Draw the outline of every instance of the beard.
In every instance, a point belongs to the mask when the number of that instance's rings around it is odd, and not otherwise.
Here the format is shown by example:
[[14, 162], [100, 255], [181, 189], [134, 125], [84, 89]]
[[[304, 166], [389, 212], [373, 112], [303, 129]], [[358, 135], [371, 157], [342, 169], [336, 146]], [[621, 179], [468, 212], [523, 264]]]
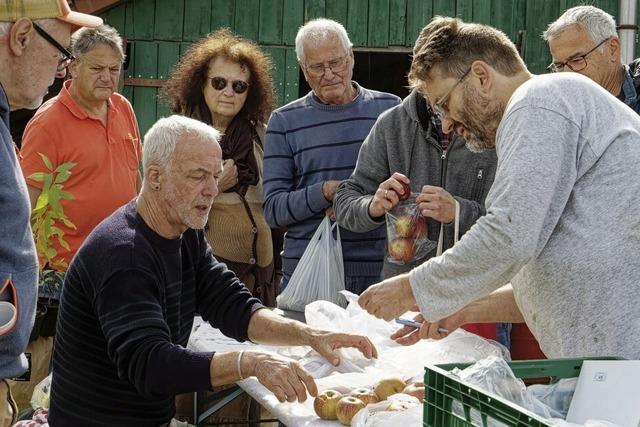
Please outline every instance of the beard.
[[[191, 203], [185, 200], [181, 197], [179, 192], [176, 187], [172, 185], [168, 185], [166, 191], [165, 201], [176, 213], [176, 214], [182, 223], [189, 228], [196, 230], [204, 228], [207, 222], [212, 202], [202, 201], [204, 202]], [[210, 206], [206, 213], [202, 212], [194, 206], [203, 205]]]
[[466, 83], [462, 96], [464, 108], [460, 114], [461, 122], [467, 130], [465, 137], [466, 141], [466, 146], [471, 152], [478, 153], [486, 150], [495, 149], [495, 142], [497, 129], [502, 118], [505, 108], [499, 101], [490, 99], [484, 96], [471, 85]]

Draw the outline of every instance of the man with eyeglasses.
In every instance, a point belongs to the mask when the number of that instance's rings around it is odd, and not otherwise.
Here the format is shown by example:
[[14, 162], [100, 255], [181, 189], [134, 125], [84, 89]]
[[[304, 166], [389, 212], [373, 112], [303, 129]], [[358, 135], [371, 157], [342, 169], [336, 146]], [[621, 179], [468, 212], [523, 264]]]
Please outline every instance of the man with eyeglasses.
[[514, 45], [503, 32], [491, 27], [450, 18], [436, 17], [421, 32], [426, 42], [413, 59], [409, 76], [411, 84], [426, 95], [431, 105], [439, 105], [443, 115], [443, 129], [465, 135], [468, 144], [480, 149], [496, 148], [498, 163], [495, 179], [486, 200], [486, 212], [454, 247], [438, 258], [427, 261], [410, 272], [372, 286], [359, 297], [359, 304], [373, 315], [389, 320], [418, 305], [421, 313], [415, 320], [423, 323], [419, 329], [405, 327], [398, 335], [407, 344], [423, 338], [443, 338], [442, 328], [451, 331], [468, 322], [526, 322], [547, 357], [579, 357], [613, 355], [633, 359], [640, 358], [640, 305], [635, 303], [640, 292], [640, 215], [640, 168], [640, 117], [593, 81], [577, 73], [562, 73], [534, 76], [527, 70]]
[[[0, 300], [11, 304], [17, 310], [17, 321], [11, 330], [0, 337], [0, 427], [10, 426], [15, 420], [17, 410], [6, 379], [19, 376], [28, 368], [24, 353], [34, 320], [37, 282], [37, 259], [30, 226], [30, 207], [27, 189], [18, 165], [18, 161], [9, 130], [9, 112], [22, 108], [35, 108], [40, 105], [61, 64], [61, 48], [69, 44], [70, 33], [73, 27], [101, 25], [102, 20], [98, 17], [72, 12], [64, 0], [42, 0], [38, 2], [17, 0], [9, 2], [0, 2], [0, 135], [1, 142], [0, 156], [0, 288], [13, 290], [0, 295]], [[41, 33], [47, 33], [50, 38], [44, 37]]]
[[612, 16], [599, 8], [592, 6], [578, 6], [569, 9], [559, 18], [548, 26], [547, 30], [543, 33], [543, 37], [548, 43], [553, 59], [548, 69], [553, 72], [572, 71], [580, 73], [590, 78], [640, 114], [640, 59], [636, 59], [629, 65], [622, 64], [621, 49], [621, 44], [616, 31], [616, 23]]
[[[303, 73], [312, 90], [305, 96], [274, 111], [268, 123], [265, 141], [264, 172], [264, 212], [266, 220], [272, 228], [286, 227], [282, 265], [283, 275], [280, 289], [286, 287], [310, 239], [325, 215], [334, 219], [333, 202], [337, 186], [350, 175], [355, 167], [360, 147], [380, 113], [398, 104], [400, 100], [397, 96], [364, 88], [352, 80], [354, 63], [352, 45], [343, 26], [333, 20], [317, 19], [309, 22], [299, 29], [296, 39], [296, 54]], [[381, 225], [366, 233], [356, 233], [341, 229], [346, 288], [358, 294], [379, 279], [385, 251], [385, 228]]]

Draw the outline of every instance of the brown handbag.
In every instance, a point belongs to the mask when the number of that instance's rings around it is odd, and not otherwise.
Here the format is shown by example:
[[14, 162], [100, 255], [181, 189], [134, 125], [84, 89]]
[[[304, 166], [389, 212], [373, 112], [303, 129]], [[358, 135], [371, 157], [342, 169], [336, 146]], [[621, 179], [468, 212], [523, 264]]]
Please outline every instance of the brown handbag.
[[18, 301], [15, 287], [10, 278], [8, 279], [0, 286], [0, 336], [4, 335], [11, 331], [17, 322], [18, 314]]

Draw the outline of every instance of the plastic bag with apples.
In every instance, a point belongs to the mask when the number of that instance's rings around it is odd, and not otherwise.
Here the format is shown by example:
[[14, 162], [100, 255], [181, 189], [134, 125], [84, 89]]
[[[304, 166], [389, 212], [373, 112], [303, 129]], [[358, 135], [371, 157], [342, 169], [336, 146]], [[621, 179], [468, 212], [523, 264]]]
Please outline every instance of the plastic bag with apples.
[[396, 264], [400, 264], [411, 263], [423, 258], [437, 246], [437, 242], [428, 239], [427, 234], [427, 222], [425, 217], [420, 214], [416, 201], [415, 195], [412, 194], [409, 198], [401, 202], [388, 212], [386, 214], [387, 240], [388, 244], [387, 251], [389, 261]]

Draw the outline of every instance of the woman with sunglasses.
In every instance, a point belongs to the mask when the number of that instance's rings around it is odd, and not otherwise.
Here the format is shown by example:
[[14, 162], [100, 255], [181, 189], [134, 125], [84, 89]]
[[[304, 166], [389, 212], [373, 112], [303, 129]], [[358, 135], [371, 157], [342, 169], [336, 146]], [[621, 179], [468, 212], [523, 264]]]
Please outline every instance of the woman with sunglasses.
[[268, 306], [275, 306], [276, 287], [275, 280], [271, 231], [264, 218], [262, 207], [262, 169], [265, 123], [274, 106], [273, 83], [270, 76], [272, 64], [268, 57], [253, 43], [234, 34], [226, 29], [221, 29], [196, 42], [181, 59], [164, 88], [164, 96], [172, 111], [207, 123], [223, 133], [221, 144], [224, 170], [219, 182], [219, 194], [212, 205], [206, 230], [206, 236], [216, 258], [226, 263], [247, 287]]

